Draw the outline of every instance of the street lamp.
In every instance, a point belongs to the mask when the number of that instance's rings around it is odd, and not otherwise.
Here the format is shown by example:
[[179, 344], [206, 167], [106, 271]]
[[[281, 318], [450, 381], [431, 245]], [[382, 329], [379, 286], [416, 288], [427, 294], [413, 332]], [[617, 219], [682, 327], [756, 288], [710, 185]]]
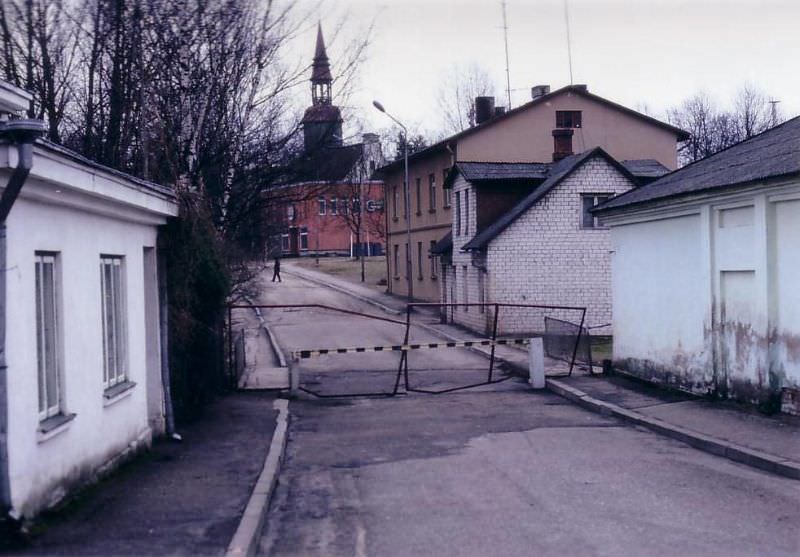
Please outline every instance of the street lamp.
[[386, 111], [383, 105], [379, 101], [373, 100], [373, 106], [387, 116], [398, 125], [402, 128], [404, 140], [404, 191], [405, 205], [406, 227], [406, 238], [407, 242], [406, 255], [407, 297], [409, 301], [413, 301], [413, 287], [412, 274], [411, 251], [412, 248], [410, 227], [411, 213], [410, 195], [408, 165], [408, 132], [406, 126]]

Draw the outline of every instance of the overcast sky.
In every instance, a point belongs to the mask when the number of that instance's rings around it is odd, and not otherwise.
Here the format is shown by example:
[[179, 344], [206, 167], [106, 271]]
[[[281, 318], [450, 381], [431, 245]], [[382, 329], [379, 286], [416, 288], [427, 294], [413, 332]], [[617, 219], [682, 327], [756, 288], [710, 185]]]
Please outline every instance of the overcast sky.
[[[644, 105], [656, 116], [698, 91], [706, 91], [721, 104], [728, 104], [739, 87], [748, 80], [781, 101], [780, 108], [789, 115], [800, 114], [800, 0], [568, 0], [574, 82], [588, 84], [590, 91], [635, 109]], [[360, 74], [359, 86], [350, 103], [353, 109], [361, 109], [368, 126], [385, 127], [387, 120], [370, 106], [372, 99], [378, 99], [401, 120], [436, 132], [439, 125], [437, 90], [440, 78], [451, 65], [476, 63], [490, 72], [496, 83], [497, 104], [505, 104], [505, 61], [500, 0], [327, 0], [320, 12], [324, 31], [345, 13], [348, 19], [344, 35], [358, 33], [375, 21], [373, 40]], [[569, 84], [569, 69], [563, 0], [507, 0], [507, 9], [512, 101], [514, 107], [527, 101], [532, 84], [550, 84], [553, 89]], [[310, 28], [296, 43], [299, 55], [312, 56], [315, 30]], [[348, 37], [340, 36], [328, 50], [334, 64], [337, 49]]]

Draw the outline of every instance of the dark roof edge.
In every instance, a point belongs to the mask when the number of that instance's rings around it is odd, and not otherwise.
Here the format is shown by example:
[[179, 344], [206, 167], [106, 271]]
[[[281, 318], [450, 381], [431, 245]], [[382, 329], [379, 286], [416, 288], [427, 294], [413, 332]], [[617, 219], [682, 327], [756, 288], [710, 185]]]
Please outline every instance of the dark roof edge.
[[172, 199], [177, 198], [173, 188], [142, 179], [105, 165], [92, 160], [76, 152], [46, 139], [38, 139], [35, 144], [36, 147], [40, 147], [93, 169], [101, 171], [168, 197]]
[[687, 198], [699, 196], [706, 196], [714, 192], [727, 192], [730, 190], [744, 188], [752, 185], [756, 185], [760, 182], [777, 181], [792, 177], [800, 177], [800, 172], [789, 172], [780, 174], [771, 175], [760, 178], [727, 184], [720, 186], [712, 186], [700, 189], [670, 194], [659, 197], [642, 200], [620, 205], [614, 205], [606, 207], [610, 202], [621, 197], [619, 196], [613, 198], [607, 202], [590, 209], [591, 213], [603, 216], [608, 216], [614, 214], [620, 214], [632, 210], [637, 210], [644, 209], [660, 204], [665, 201], [669, 202], [683, 198]]
[[[417, 152], [408, 155], [409, 161], [433, 154], [446, 148], [447, 144], [487, 128], [496, 123], [537, 105], [541, 104], [561, 94], [568, 92], [576, 93], [616, 109], [647, 122], [675, 133], [678, 141], [685, 141], [692, 135], [677, 127], [599, 96], [589, 92], [585, 88], [574, 85], [568, 85], [530, 101], [478, 125], [463, 130]], [[402, 158], [386, 165], [377, 171], [386, 172], [393, 170], [395, 166], [402, 166], [403, 162]]]

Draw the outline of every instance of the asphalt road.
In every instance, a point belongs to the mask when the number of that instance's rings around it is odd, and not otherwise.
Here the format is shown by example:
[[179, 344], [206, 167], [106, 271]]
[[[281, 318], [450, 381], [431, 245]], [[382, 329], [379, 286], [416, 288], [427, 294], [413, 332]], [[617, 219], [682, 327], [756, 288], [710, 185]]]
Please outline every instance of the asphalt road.
[[[410, 394], [393, 398], [302, 398], [290, 403], [292, 419], [286, 457], [261, 543], [261, 554], [309, 556], [592, 555], [678, 556], [800, 555], [800, 482], [769, 475], [701, 452], [655, 434], [583, 410], [552, 394], [531, 391], [523, 381], [515, 378], [491, 387], [438, 396]], [[398, 343], [402, 327], [383, 322], [344, 316], [321, 310], [273, 311], [267, 316], [284, 348], [291, 349]], [[398, 353], [330, 356], [304, 362], [302, 380], [307, 387], [330, 394], [391, 388]], [[410, 362], [414, 384], [439, 387], [468, 383], [485, 375], [486, 360], [463, 349], [414, 353]], [[286, 275], [281, 285], [266, 285], [264, 300], [273, 303], [321, 303], [382, 315], [347, 296]], [[418, 340], [431, 336], [415, 330]]]

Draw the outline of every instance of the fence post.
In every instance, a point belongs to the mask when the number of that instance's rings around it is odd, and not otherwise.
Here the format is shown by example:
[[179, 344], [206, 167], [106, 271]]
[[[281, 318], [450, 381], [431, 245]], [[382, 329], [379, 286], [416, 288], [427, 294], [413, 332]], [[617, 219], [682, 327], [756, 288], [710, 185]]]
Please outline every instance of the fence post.
[[533, 389], [544, 389], [546, 385], [545, 380], [543, 339], [540, 337], [529, 339], [529, 382]]

